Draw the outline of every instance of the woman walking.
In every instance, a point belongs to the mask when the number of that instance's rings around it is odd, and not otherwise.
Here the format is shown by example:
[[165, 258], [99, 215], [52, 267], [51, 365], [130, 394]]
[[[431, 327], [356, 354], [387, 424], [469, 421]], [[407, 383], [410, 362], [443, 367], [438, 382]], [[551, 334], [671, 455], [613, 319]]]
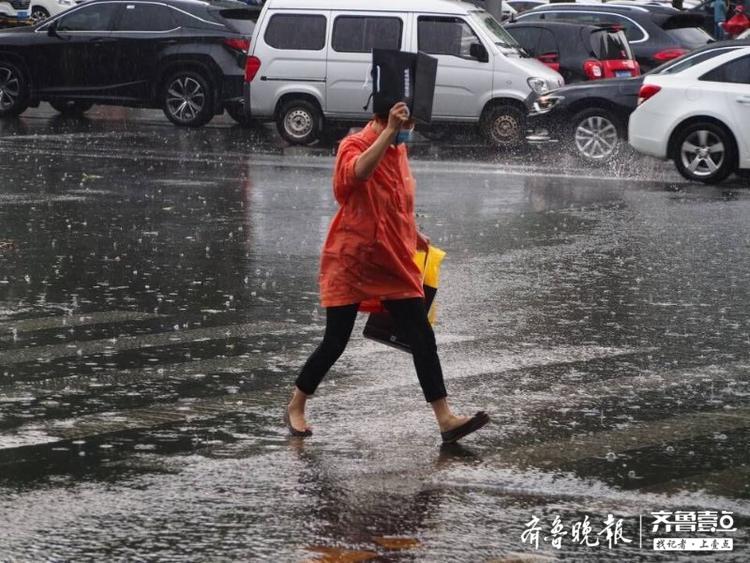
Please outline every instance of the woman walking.
[[322, 251], [319, 277], [322, 306], [326, 308], [326, 326], [323, 340], [304, 365], [296, 380], [292, 396], [284, 412], [284, 420], [293, 436], [310, 436], [313, 430], [305, 421], [306, 399], [314, 393], [325, 375], [343, 352], [349, 340], [361, 304], [382, 304], [400, 326], [412, 350], [414, 363], [423, 395], [432, 408], [444, 443], [453, 442], [485, 425], [490, 417], [482, 410], [471, 417], [454, 415], [449, 406], [434, 335], [427, 317], [421, 273], [412, 258], [418, 248], [426, 250], [430, 241], [417, 231], [414, 213], [414, 182], [409, 168], [406, 149], [403, 143], [413, 131], [414, 122], [405, 103], [399, 102], [392, 107], [388, 115], [375, 115], [362, 131], [347, 137], [341, 142], [336, 161], [333, 183], [335, 197], [340, 207], [332, 221]]

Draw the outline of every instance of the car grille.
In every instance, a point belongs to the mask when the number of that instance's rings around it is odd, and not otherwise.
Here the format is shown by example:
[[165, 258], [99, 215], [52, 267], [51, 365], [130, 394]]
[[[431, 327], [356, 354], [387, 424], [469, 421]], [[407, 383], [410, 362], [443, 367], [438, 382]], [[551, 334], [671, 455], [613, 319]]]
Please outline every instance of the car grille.
[[29, 8], [30, 4], [30, 0], [10, 0], [10, 3], [13, 8], [17, 10], [24, 10]]

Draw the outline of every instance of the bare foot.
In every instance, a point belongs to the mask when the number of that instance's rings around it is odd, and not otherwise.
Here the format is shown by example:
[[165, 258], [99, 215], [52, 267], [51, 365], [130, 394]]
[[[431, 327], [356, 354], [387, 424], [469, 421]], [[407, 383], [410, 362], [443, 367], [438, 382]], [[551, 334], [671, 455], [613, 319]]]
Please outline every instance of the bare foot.
[[441, 432], [444, 432], [455, 429], [465, 423], [473, 417], [467, 416], [462, 416], [450, 415], [450, 417], [446, 419], [439, 422], [439, 427]]
[[307, 424], [305, 420], [304, 411], [298, 408], [293, 407], [288, 404], [287, 410], [290, 422], [294, 429], [299, 430], [299, 431], [312, 430], [312, 427]]

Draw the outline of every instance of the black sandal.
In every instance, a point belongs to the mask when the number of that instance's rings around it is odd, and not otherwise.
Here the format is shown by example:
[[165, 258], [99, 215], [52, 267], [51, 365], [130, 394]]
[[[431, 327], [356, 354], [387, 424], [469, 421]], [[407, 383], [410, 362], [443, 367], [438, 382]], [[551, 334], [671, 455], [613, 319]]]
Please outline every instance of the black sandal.
[[473, 417], [459, 427], [441, 433], [443, 443], [453, 443], [472, 432], [476, 431], [488, 423], [490, 419], [488, 414], [483, 411], [478, 411]]
[[287, 410], [285, 406], [283, 418], [284, 422], [288, 428], [292, 436], [305, 437], [312, 435], [312, 430], [308, 429], [302, 431], [298, 430], [293, 427], [289, 418]]

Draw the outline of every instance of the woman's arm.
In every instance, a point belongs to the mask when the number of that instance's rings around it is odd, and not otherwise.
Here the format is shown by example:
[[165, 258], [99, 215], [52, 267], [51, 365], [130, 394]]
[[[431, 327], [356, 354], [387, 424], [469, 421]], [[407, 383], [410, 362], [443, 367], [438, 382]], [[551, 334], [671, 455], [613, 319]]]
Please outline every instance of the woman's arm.
[[392, 107], [390, 111], [387, 125], [373, 144], [358, 157], [354, 167], [355, 175], [358, 180], [365, 180], [369, 178], [382, 159], [388, 146], [393, 142], [395, 136], [401, 128], [401, 124], [409, 120], [409, 115], [408, 108], [404, 102], [399, 102]]

